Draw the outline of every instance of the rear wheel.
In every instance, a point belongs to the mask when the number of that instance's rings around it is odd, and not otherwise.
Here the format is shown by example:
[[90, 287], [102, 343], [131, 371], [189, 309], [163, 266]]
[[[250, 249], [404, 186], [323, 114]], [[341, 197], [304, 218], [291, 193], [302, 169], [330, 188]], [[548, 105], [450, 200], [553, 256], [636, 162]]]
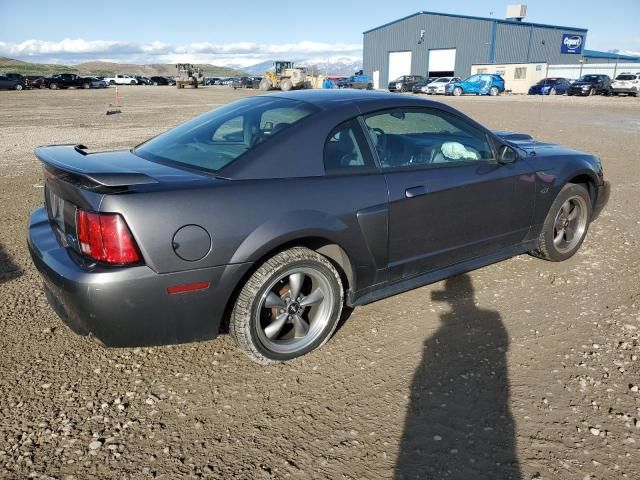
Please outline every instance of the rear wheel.
[[406, 93], [408, 91], [408, 87], [406, 85], [402, 85], [401, 90], [402, 93]]
[[552, 95], [557, 95], [557, 92], [555, 88], [556, 87], [552, 87], [550, 90], [549, 94]]
[[112, 80], [108, 83], [113, 86], [114, 85], [117, 83], [113, 80]]
[[153, 84], [154, 86], [158, 86], [158, 82], [156, 81], [154, 81]]
[[461, 87], [455, 87], [452, 92], [454, 96], [461, 96], [463, 92]]
[[83, 89], [89, 89], [91, 85], [88, 83], [84, 83], [83, 85]]
[[492, 96], [498, 96], [499, 94], [499, 90], [496, 86], [490, 88], [489, 93]]
[[532, 252], [535, 256], [552, 261], [562, 261], [571, 257], [577, 252], [585, 238], [587, 232], [592, 211], [592, 206], [589, 193], [582, 185], [574, 184], [568, 184], [563, 187], [552, 205], [545, 220], [539, 239], [538, 249]]
[[596, 91], [595, 88], [591, 88], [589, 91], [589, 96], [591, 96], [595, 95]]
[[254, 361], [264, 364], [282, 362], [305, 354], [323, 345], [330, 337], [338, 324], [343, 304], [343, 289], [339, 274], [331, 263], [322, 255], [303, 247], [295, 247], [275, 255], [258, 268], [243, 287], [236, 301], [230, 320], [230, 333], [240, 348]]
[[54, 90], [58, 88], [58, 85], [55, 83], [51, 83], [49, 86], [49, 88]]
[[23, 89], [23, 86], [20, 84], [18, 84], [14, 87], [16, 88], [14, 89], [19, 91]]

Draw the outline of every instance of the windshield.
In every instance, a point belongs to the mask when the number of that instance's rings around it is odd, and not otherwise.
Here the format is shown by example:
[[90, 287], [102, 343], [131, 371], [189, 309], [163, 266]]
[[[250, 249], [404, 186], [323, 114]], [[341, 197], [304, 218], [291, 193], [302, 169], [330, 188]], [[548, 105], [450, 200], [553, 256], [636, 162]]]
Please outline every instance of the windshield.
[[636, 76], [635, 75], [627, 74], [621, 74], [616, 77], [616, 80], [635, 80], [636, 78]]
[[581, 77], [579, 81], [586, 82], [596, 82], [600, 80], [600, 77], [596, 75], [585, 75]]
[[214, 172], [223, 168], [236, 159], [254, 148], [259, 144], [270, 139], [316, 111], [316, 107], [308, 103], [276, 97], [254, 97], [229, 104], [200, 116], [181, 125], [142, 144], [133, 150], [135, 154], [148, 160], [173, 164]]
[[446, 83], [450, 80], [447, 78], [441, 78], [437, 79], [434, 83]]
[[548, 79], [543, 79], [538, 82], [538, 85], [552, 85], [558, 82], [558, 79], [554, 78], [546, 78]]
[[405, 76], [401, 76], [397, 78], [393, 81], [397, 82], [401, 82], [405, 80]]

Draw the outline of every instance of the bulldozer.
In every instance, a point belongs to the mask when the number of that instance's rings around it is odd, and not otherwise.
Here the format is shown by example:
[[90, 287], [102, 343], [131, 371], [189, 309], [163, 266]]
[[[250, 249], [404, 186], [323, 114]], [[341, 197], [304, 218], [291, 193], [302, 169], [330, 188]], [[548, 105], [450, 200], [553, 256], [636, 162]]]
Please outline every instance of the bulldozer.
[[185, 86], [189, 85], [194, 88], [198, 88], [198, 86], [204, 84], [204, 76], [200, 68], [196, 67], [192, 64], [180, 63], [175, 65], [178, 71], [178, 76], [176, 79], [176, 85], [178, 89], [184, 88]]
[[309, 88], [309, 81], [305, 67], [294, 67], [293, 62], [289, 61], [276, 61], [274, 71], [269, 71], [265, 73], [259, 85], [260, 90], [267, 91], [273, 89], [280, 89], [283, 91], [288, 91], [294, 89]]

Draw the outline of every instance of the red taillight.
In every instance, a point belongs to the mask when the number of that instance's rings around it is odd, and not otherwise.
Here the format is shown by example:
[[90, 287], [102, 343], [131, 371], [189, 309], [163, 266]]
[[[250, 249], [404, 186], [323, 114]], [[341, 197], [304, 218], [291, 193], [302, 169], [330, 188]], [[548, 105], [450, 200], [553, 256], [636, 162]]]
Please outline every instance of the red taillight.
[[76, 215], [76, 225], [78, 242], [81, 252], [94, 260], [106, 263], [121, 265], [138, 263], [141, 259], [136, 244], [124, 219], [118, 214], [89, 212], [78, 209]]

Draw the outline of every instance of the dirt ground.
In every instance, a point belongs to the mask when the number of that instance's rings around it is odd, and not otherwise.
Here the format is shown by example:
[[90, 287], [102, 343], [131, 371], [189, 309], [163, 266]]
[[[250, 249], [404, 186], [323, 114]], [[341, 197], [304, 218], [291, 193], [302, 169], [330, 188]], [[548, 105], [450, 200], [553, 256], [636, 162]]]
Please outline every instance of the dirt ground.
[[209, 343], [138, 349], [105, 349], [70, 332], [47, 305], [26, 247], [25, 230], [29, 212], [43, 203], [41, 169], [32, 152], [38, 144], [83, 143], [93, 149], [112, 149], [132, 146], [195, 115], [253, 92], [218, 87], [181, 91], [168, 87], [122, 87], [122, 115], [104, 115], [115, 90], [0, 92], [0, 477], [75, 479], [177, 478], [484, 479], [637, 479], [640, 475], [640, 248], [640, 99], [555, 97], [440, 98], [492, 128], [526, 132], [599, 155], [614, 189], [608, 208], [592, 226], [580, 253], [567, 262], [554, 264], [525, 255], [458, 277], [356, 309], [324, 348], [292, 363], [266, 368], [250, 362], [225, 335]]

